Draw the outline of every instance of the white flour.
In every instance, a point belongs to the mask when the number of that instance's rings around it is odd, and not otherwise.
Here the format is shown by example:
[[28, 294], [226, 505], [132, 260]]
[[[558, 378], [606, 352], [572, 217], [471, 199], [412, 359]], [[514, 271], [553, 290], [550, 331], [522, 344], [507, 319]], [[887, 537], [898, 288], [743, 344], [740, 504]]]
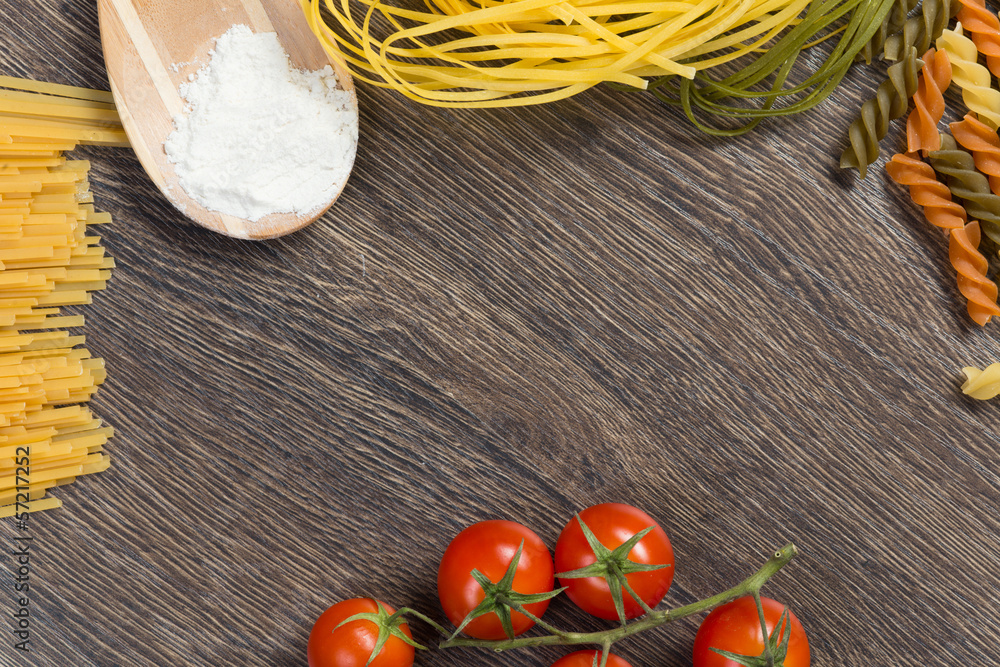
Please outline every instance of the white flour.
[[181, 84], [180, 91], [188, 105], [185, 114], [174, 118], [175, 129], [163, 144], [184, 191], [205, 208], [254, 221], [272, 213], [309, 214], [332, 200], [346, 182], [356, 153], [358, 134], [358, 115], [354, 95], [338, 88], [338, 81], [331, 67], [314, 72], [294, 70], [275, 33], [254, 34], [247, 26], [237, 24], [217, 40], [209, 62], [189, 83]]

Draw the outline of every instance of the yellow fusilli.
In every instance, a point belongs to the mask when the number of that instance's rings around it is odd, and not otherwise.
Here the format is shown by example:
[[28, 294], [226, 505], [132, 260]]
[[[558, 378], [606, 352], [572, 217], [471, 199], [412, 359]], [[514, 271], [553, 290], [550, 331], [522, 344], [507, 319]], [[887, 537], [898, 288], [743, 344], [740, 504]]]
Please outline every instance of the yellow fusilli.
[[980, 400], [985, 400], [993, 398], [1000, 394], [1000, 362], [992, 364], [983, 370], [973, 367], [964, 367], [963, 371], [968, 379], [962, 386], [962, 391], [973, 398]]
[[1000, 91], [991, 87], [991, 74], [986, 67], [978, 63], [979, 52], [973, 41], [964, 35], [961, 24], [957, 23], [953, 30], [944, 30], [936, 43], [937, 48], [946, 52], [952, 65], [952, 80], [961, 88], [964, 102], [969, 109], [977, 114], [980, 120], [988, 124], [994, 129], [1000, 128]]

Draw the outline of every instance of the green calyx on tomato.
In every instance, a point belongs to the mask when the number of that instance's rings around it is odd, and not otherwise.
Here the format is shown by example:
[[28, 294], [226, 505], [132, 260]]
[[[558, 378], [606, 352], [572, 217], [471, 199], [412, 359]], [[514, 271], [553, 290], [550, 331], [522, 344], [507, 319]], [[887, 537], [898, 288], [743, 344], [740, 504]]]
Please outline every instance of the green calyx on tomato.
[[593, 563], [578, 569], [557, 573], [556, 577], [560, 579], [583, 579], [597, 577], [606, 581], [618, 618], [623, 626], [627, 623], [627, 619], [622, 589], [647, 613], [653, 611], [643, 598], [634, 591], [626, 576], [633, 573], [656, 571], [671, 567], [672, 563], [659, 564], [634, 562], [628, 558], [633, 548], [657, 526], [650, 526], [636, 533], [614, 550], [604, 546], [578, 514], [575, 519], [579, 524], [585, 538], [596, 559]]
[[417, 617], [435, 627], [439, 627], [431, 620], [411, 609], [403, 608], [396, 612], [390, 605], [368, 597], [342, 600], [334, 604], [321, 614], [314, 624], [307, 642], [307, 663], [311, 667], [412, 667], [416, 648], [423, 648], [413, 642], [408, 624], [401, 620], [407, 614]]
[[779, 602], [754, 593], [733, 600], [713, 610], [702, 622], [695, 639], [693, 662], [694, 667], [809, 667], [810, 661], [809, 645], [804, 628], [792, 612]]
[[512, 608], [537, 623], [539, 619], [528, 611], [525, 606], [550, 600], [562, 592], [562, 588], [540, 593], [528, 594], [517, 592], [512, 587], [524, 546], [522, 539], [502, 578], [494, 583], [484, 574], [477, 569], [471, 571], [470, 576], [479, 584], [485, 595], [484, 599], [466, 615], [449, 639], [452, 639], [462, 632], [468, 624], [477, 618], [493, 613], [498, 617], [507, 639], [512, 639], [515, 635], [511, 614]]
[[[783, 632], [784, 628], [788, 627], [789, 617], [789, 612], [786, 606], [782, 611], [780, 618], [767, 640], [767, 646], [760, 655], [754, 656], [745, 655], [711, 646], [710, 650], [745, 667], [782, 667], [788, 652], [788, 648], [791, 632]], [[760, 613], [763, 619], [763, 609]], [[770, 663], [768, 659], [768, 652], [770, 656]]]
[[408, 632], [405, 632], [402, 628], [405, 624], [405, 614], [412, 612], [406, 607], [390, 613], [381, 602], [376, 601], [377, 611], [370, 613], [357, 613], [345, 619], [335, 626], [334, 630], [354, 621], [364, 620], [375, 624], [378, 634], [374, 645], [366, 663], [369, 666], [391, 638], [396, 638], [417, 649], [427, 650], [427, 647], [421, 645], [414, 641]]
[[[513, 592], [530, 595], [549, 594], [554, 588], [554, 567], [551, 554], [539, 536], [523, 525], [508, 520], [486, 520], [466, 527], [449, 544], [441, 558], [438, 570], [438, 592], [442, 608], [451, 623], [462, 628], [461, 632], [477, 640], [510, 640], [510, 632], [518, 636], [537, 624], [549, 605], [548, 595], [540, 595], [543, 601], [525, 604], [516, 601], [525, 599], [509, 594]], [[501, 608], [500, 614], [488, 612], [469, 620], [468, 616], [485, 602], [487, 606], [493, 603], [505, 603], [510, 609]], [[509, 615], [511, 620], [505, 629], [500, 617]], [[492, 600], [487, 602], [487, 592]]]

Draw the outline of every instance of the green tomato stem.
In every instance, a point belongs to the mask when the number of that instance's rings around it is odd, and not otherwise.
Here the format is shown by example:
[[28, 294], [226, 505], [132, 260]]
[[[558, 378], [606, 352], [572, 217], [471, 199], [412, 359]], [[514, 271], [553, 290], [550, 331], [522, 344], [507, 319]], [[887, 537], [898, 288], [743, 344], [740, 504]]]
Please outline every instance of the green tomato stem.
[[508, 605], [511, 609], [520, 613], [530, 619], [539, 626], [556, 636], [564, 636], [571, 634], [557, 628], [538, 617], [526, 609], [520, 604], [504, 598], [503, 603]]
[[758, 596], [763, 585], [794, 558], [798, 552], [794, 544], [789, 543], [774, 553], [757, 572], [729, 590], [688, 605], [669, 610], [653, 611], [625, 625], [598, 632], [561, 632], [557, 634], [539, 635], [500, 640], [485, 640], [463, 637], [450, 638], [440, 643], [439, 648], [477, 647], [488, 648], [498, 652], [513, 649], [539, 646], [562, 645], [598, 645], [605, 649], [615, 642], [632, 635], [655, 627], [706, 611], [747, 595]]
[[393, 616], [396, 617], [403, 617], [406, 615], [411, 615], [429, 625], [443, 635], [447, 636], [449, 633], [445, 628], [424, 614], [414, 609], [407, 607], [400, 607]]
[[761, 626], [762, 636], [764, 639], [764, 650], [763, 654], [765, 661], [766, 667], [774, 667], [774, 658], [771, 649], [771, 643], [770, 634], [767, 629], [765, 616], [759, 590], [752, 593], [756, 606]]

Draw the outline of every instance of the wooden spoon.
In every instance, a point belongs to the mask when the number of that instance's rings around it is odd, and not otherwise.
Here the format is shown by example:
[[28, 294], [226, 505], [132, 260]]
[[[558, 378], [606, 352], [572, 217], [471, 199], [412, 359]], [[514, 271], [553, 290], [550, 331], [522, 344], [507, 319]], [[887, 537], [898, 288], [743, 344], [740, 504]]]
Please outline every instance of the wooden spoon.
[[346, 69], [328, 56], [308, 25], [298, 0], [98, 0], [102, 44], [111, 88], [125, 130], [142, 165], [163, 194], [183, 213], [201, 226], [235, 237], [257, 239], [274, 238], [300, 229], [322, 215], [337, 198], [344, 184], [327, 205], [307, 216], [288, 214], [271, 214], [255, 222], [208, 210], [189, 197], [183, 190], [163, 148], [164, 141], [173, 130], [173, 117], [182, 113], [185, 105], [178, 86], [210, 61], [208, 53], [214, 46], [215, 40], [236, 24], [248, 25], [254, 33], [275, 32], [295, 67], [314, 71], [331, 63], [343, 88], [354, 94], [353, 81]]

